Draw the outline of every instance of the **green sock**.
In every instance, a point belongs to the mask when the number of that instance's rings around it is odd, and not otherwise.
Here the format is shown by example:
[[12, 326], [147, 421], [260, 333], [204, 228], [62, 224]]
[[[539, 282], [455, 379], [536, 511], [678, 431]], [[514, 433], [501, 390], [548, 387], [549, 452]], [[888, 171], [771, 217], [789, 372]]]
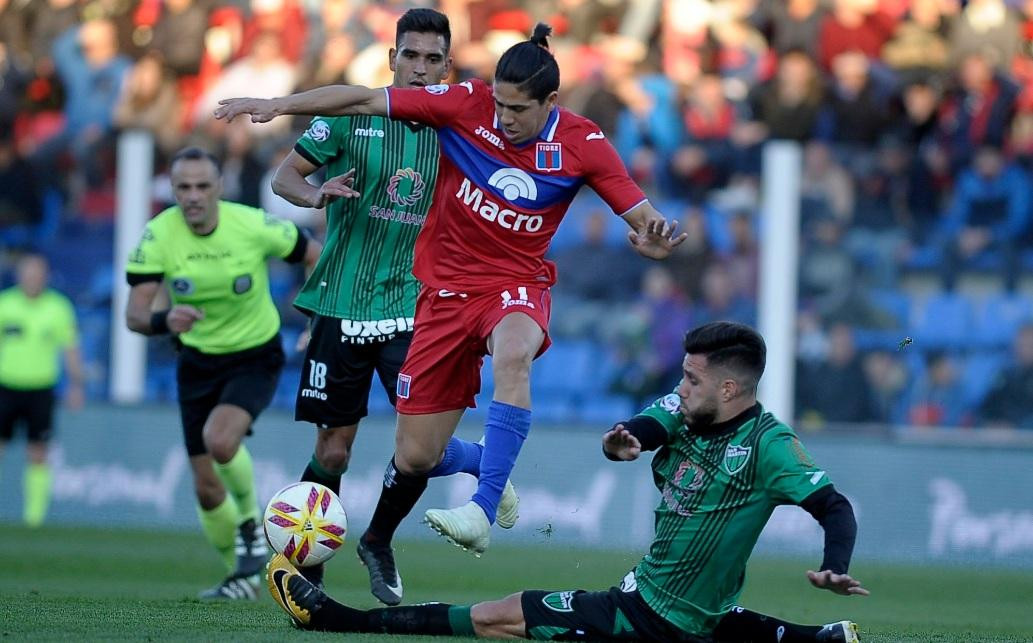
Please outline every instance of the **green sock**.
[[232, 496], [227, 494], [225, 501], [215, 508], [210, 510], [197, 507], [202, 529], [208, 541], [218, 552], [228, 571], [232, 571], [236, 564], [235, 539], [238, 525], [240, 521], [238, 509]]
[[23, 517], [26, 524], [31, 527], [38, 527], [43, 523], [49, 505], [52, 482], [52, 473], [48, 464], [33, 464], [29, 463], [25, 471], [23, 480], [24, 498], [24, 506]]
[[239, 522], [243, 522], [249, 519], [259, 520], [259, 510], [254, 480], [253, 463], [249, 451], [242, 443], [233, 458], [226, 464], [215, 463], [215, 470], [234, 499], [239, 512]]
[[448, 620], [452, 629], [452, 633], [458, 636], [475, 636], [474, 628], [471, 615], [471, 606], [450, 606], [448, 609]]

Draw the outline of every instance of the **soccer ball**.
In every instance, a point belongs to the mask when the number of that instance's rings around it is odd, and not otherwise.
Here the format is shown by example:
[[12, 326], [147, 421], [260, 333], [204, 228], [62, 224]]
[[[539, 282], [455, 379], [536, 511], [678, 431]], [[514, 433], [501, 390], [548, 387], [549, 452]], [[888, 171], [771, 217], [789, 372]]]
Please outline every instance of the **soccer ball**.
[[298, 482], [288, 486], [275, 493], [266, 508], [263, 521], [266, 537], [273, 549], [287, 557], [293, 565], [303, 567], [321, 564], [331, 558], [344, 541], [347, 528], [347, 519], [343, 506], [335, 493], [323, 485], [312, 482]]

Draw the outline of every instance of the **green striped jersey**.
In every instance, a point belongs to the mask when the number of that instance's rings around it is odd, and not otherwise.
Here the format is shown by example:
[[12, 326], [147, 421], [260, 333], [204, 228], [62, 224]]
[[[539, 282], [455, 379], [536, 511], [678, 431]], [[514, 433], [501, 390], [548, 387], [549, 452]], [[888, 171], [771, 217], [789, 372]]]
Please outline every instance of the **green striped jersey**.
[[375, 116], [345, 116], [341, 117], [316, 117], [296, 144], [295, 151], [315, 165], [327, 167], [327, 177], [337, 176], [352, 168], [356, 169], [355, 188], [362, 196], [351, 199], [336, 199], [327, 208], [327, 233], [324, 248], [316, 266], [295, 300], [296, 307], [316, 314], [355, 321], [412, 320], [420, 284], [412, 274], [413, 246], [427, 215], [437, 174], [439, 151], [436, 133], [432, 128]]
[[760, 534], [775, 507], [781, 504], [799, 504], [815, 491], [831, 483], [823, 470], [819, 470], [791, 428], [758, 405], [737, 428], [708, 435], [692, 434], [685, 425], [676, 392], [659, 399], [640, 414], [657, 420], [668, 430], [669, 442], [657, 452], [652, 463], [654, 481], [662, 496], [655, 512], [655, 535], [650, 550], [634, 571], [637, 587], [647, 604], [659, 615], [685, 631], [698, 635], [707, 635], [734, 605], [742, 591], [747, 561]]

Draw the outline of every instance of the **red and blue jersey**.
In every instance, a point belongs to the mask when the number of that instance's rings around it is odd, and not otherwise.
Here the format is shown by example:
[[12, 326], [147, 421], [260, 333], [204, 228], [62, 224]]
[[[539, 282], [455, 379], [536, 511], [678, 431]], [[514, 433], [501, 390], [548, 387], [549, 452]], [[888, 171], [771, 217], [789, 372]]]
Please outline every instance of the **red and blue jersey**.
[[492, 89], [482, 81], [473, 80], [451, 85], [436, 85], [423, 88], [386, 88], [390, 118], [428, 124], [437, 130], [441, 153], [433, 203], [415, 247], [413, 274], [427, 286], [459, 292], [481, 292], [520, 283], [550, 287], [556, 280], [555, 266], [544, 258], [550, 242], [577, 191], [586, 184], [597, 192], [616, 214], [624, 214], [646, 199], [628, 173], [619, 157], [595, 123], [560, 107], [554, 108], [536, 139], [517, 145], [507, 140], [497, 122]]

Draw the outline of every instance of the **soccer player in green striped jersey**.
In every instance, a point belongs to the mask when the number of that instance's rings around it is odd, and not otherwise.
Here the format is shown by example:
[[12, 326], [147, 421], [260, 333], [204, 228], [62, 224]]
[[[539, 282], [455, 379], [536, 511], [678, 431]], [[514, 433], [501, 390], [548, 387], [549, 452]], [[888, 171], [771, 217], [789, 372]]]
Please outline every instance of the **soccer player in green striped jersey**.
[[[346, 469], [360, 420], [366, 416], [373, 371], [377, 372], [391, 403], [395, 404], [397, 378], [412, 339], [416, 300], [421, 285], [412, 274], [413, 248], [428, 213], [438, 169], [439, 145], [434, 128], [379, 116], [315, 117], [276, 173], [272, 189], [294, 205], [326, 208], [327, 228], [325, 248], [294, 304], [311, 317], [309, 341], [297, 397], [295, 418], [318, 426], [314, 454], [300, 479], [320, 483], [339, 493], [342, 474]], [[397, 22], [395, 47], [388, 52], [394, 87], [420, 87], [442, 83], [449, 70], [450, 27], [447, 16], [431, 9], [411, 9]], [[381, 538], [360, 537], [357, 550], [370, 575], [371, 591], [382, 602], [393, 606], [401, 601], [402, 587], [389, 542], [402, 516], [390, 503], [391, 493], [409, 493], [407, 481], [388, 476], [391, 487], [373, 515]], [[305, 178], [325, 166], [329, 179], [317, 187]], [[306, 577], [318, 584], [322, 580], [323, 566], [305, 568]]]
[[757, 403], [756, 389], [765, 364], [766, 347], [760, 335], [750, 327], [730, 322], [715, 322], [695, 329], [686, 335], [682, 379], [675, 392], [660, 399], [634, 418], [617, 424], [603, 436], [603, 453], [609, 460], [636, 460], [643, 451], [658, 450], [652, 462], [653, 476], [661, 497], [656, 510], [655, 537], [647, 555], [619, 584], [603, 592], [526, 590], [503, 599], [466, 606], [432, 604], [361, 611], [342, 605], [306, 581], [281, 555], [270, 562], [268, 581], [273, 597], [299, 627], [329, 631], [478, 636], [488, 638], [527, 638], [545, 640], [592, 640], [807, 643], [859, 642], [856, 624], [846, 620], [822, 626], [790, 623], [735, 606], [744, 585], [747, 560], [776, 505], [797, 504], [812, 514], [825, 530], [824, 560], [818, 570], [805, 573], [812, 586], [844, 595], [867, 595], [867, 590], [847, 573], [857, 530], [852, 508], [812, 459], [792, 430]]

